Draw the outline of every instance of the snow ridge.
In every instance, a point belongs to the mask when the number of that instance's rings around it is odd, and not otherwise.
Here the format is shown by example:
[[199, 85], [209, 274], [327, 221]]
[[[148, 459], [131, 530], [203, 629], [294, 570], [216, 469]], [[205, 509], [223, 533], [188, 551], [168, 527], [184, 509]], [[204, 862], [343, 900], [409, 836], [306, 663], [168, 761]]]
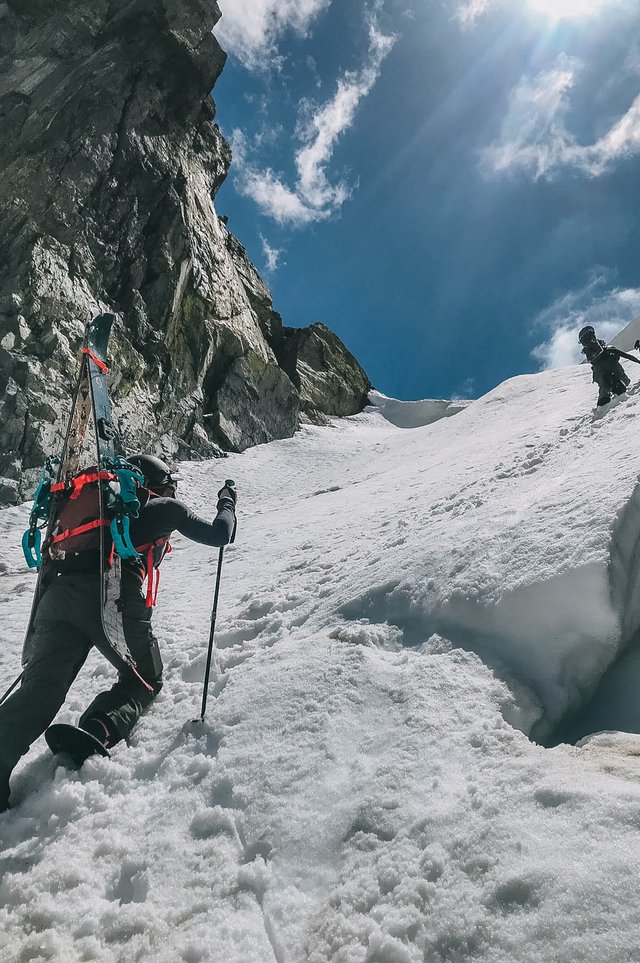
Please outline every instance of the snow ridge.
[[[230, 456], [223, 471], [237, 479], [240, 493], [238, 542], [225, 553], [209, 711], [204, 726], [190, 723], [200, 704], [217, 553], [178, 537], [163, 570], [159, 607], [154, 618], [165, 665], [165, 687], [126, 745], [116, 747], [111, 760], [92, 759], [76, 774], [58, 768], [42, 744], [34, 746], [12, 781], [17, 808], [0, 817], [0, 959], [161, 963], [473, 963], [631, 962], [637, 957], [640, 796], [640, 741], [636, 735], [593, 737], [584, 747], [535, 745], [585, 702], [626, 645], [636, 657], [639, 505], [636, 450], [639, 390], [596, 413], [589, 371], [578, 367], [511, 380], [457, 414], [420, 427], [400, 429], [374, 409], [326, 428], [307, 427], [293, 438]], [[19, 535], [26, 525], [28, 505], [0, 512], [0, 672], [8, 682], [16, 673], [33, 582], [20, 560]], [[208, 518], [221, 480], [219, 461], [183, 465], [185, 500]], [[111, 668], [92, 654], [58, 719], [74, 722], [95, 693], [114, 681]], [[640, 731], [636, 675], [624, 660], [631, 728]], [[621, 693], [621, 680], [612, 677], [601, 716], [605, 719]]]

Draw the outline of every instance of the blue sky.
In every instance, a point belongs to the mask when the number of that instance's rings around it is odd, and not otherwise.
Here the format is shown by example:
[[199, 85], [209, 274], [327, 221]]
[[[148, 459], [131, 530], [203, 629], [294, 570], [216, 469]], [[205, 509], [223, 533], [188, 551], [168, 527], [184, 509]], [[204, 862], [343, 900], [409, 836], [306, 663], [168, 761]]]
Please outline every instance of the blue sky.
[[223, 17], [215, 32], [231, 56], [215, 90], [219, 124], [233, 146], [234, 164], [215, 204], [263, 274], [286, 325], [304, 325], [321, 320], [339, 334], [383, 393], [400, 398], [479, 396], [508, 376], [577, 360], [575, 332], [588, 321], [607, 337], [640, 313], [640, 3], [631, 0], [220, 0]]

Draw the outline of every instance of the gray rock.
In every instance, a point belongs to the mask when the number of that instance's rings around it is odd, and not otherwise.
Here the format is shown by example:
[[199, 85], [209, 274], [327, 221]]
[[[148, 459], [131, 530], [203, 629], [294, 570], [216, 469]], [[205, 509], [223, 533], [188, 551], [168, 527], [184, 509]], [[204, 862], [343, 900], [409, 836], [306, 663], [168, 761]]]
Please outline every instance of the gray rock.
[[372, 386], [365, 372], [335, 333], [321, 323], [316, 323], [306, 328], [283, 328], [284, 342], [279, 355], [281, 363], [300, 392], [302, 412], [313, 422], [322, 423], [324, 416], [345, 417], [361, 411], [368, 402], [368, 393]]
[[18, 497], [19, 486], [16, 480], [0, 476], [0, 498], [5, 504], [10, 503], [15, 503]]
[[127, 450], [144, 448], [170, 458], [214, 456], [292, 434], [303, 417], [350, 413], [366, 404], [362, 370], [325, 326], [313, 325], [306, 335], [284, 327], [269, 293], [240, 244], [216, 215], [213, 200], [230, 167], [232, 153], [214, 121], [216, 108], [209, 94], [226, 60], [211, 30], [221, 13], [212, 0], [9, 0], [0, 5], [0, 384], [0, 474], [17, 483], [0, 488], [0, 502], [15, 501], [30, 492], [46, 452], [60, 449], [77, 365], [77, 354], [86, 320], [104, 310], [114, 311], [118, 319], [112, 338], [112, 392], [119, 426]]

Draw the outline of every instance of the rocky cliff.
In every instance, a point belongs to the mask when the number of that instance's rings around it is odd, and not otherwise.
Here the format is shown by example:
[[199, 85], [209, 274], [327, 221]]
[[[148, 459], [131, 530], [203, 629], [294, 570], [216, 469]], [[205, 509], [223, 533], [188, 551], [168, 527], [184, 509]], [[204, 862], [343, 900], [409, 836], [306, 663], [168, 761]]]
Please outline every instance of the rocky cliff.
[[45, 454], [60, 446], [84, 323], [97, 312], [112, 310], [119, 318], [112, 344], [114, 402], [126, 448], [146, 448], [169, 457], [211, 456], [293, 434], [302, 419], [355, 413], [366, 403], [369, 379], [337, 337], [321, 324], [300, 330], [284, 327], [267, 290], [242, 247], [215, 214], [214, 197], [232, 162], [229, 148], [214, 121], [215, 109], [210, 93], [226, 57], [210, 31], [221, 13], [213, 0], [0, 0], [0, 307], [0, 497], [5, 503], [26, 496]]

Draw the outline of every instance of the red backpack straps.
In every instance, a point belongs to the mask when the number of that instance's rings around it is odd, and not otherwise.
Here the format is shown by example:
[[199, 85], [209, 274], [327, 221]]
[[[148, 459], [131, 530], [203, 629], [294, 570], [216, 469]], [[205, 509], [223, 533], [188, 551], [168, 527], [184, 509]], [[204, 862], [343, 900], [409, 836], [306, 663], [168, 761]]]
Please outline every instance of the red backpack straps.
[[54, 522], [45, 549], [53, 558], [61, 560], [67, 553], [76, 554], [97, 549], [100, 543], [98, 530], [109, 525], [109, 520], [100, 516], [98, 484], [102, 481], [113, 481], [116, 477], [113, 473], [90, 468], [77, 474], [67, 481], [56, 483], [50, 487], [56, 500], [54, 504]]
[[[172, 547], [168, 536], [161, 536], [154, 541], [141, 546], [136, 546], [136, 550], [140, 553], [145, 555], [145, 575], [147, 580], [146, 603], [147, 607], [155, 607], [159, 588], [160, 577], [159, 566], [166, 555], [171, 553]], [[157, 556], [158, 549], [162, 550]]]

